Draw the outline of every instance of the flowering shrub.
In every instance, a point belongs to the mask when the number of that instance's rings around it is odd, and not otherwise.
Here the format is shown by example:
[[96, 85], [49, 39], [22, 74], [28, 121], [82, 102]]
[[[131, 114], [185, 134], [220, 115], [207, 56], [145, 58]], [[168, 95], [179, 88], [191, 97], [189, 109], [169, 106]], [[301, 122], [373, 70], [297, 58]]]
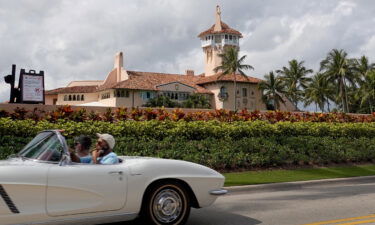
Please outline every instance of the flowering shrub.
[[36, 121], [42, 120], [46, 120], [51, 122], [55, 122], [62, 119], [80, 122], [89, 120], [113, 122], [129, 120], [140, 121], [155, 120], [164, 121], [168, 120], [173, 121], [209, 121], [214, 120], [223, 122], [246, 121], [257, 121], [255, 120], [267, 121], [271, 123], [284, 122], [319, 122], [342, 123], [348, 122], [352, 123], [361, 122], [375, 122], [375, 113], [367, 115], [361, 114], [327, 113], [292, 112], [272, 111], [265, 112], [242, 110], [236, 113], [232, 111], [224, 110], [207, 111], [185, 112], [180, 109], [175, 109], [170, 112], [162, 108], [155, 109], [151, 108], [142, 109], [136, 108], [117, 108], [113, 110], [109, 108], [103, 113], [97, 113], [92, 111], [88, 112], [84, 109], [74, 110], [69, 106], [62, 106], [55, 110], [46, 112], [37, 110], [36, 108], [32, 111], [28, 111], [22, 108], [16, 108], [13, 113], [0, 110], [0, 117], [10, 117], [15, 120], [18, 119], [22, 120], [27, 119], [32, 119]]

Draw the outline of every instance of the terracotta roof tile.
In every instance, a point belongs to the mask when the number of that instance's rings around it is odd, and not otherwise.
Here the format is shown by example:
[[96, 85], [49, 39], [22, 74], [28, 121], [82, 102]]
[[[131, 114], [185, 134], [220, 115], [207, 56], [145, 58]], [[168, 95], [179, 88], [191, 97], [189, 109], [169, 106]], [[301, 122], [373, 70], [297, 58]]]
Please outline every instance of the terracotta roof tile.
[[[234, 81], [234, 78], [232, 74], [225, 75], [221, 77], [221, 73], [217, 73], [217, 74], [209, 76], [203, 77], [196, 81], [196, 84], [201, 84], [212, 83], [218, 81]], [[248, 83], [258, 83], [263, 80], [260, 79], [248, 76], [246, 78], [243, 76], [239, 74], [236, 74], [236, 80], [237, 82]]]
[[90, 85], [92, 86], [77, 86], [69, 87], [59, 88], [51, 90], [45, 91], [45, 95], [50, 95], [62, 93], [89, 93], [96, 92], [98, 86], [94, 85]]
[[241, 39], [242, 38], [242, 34], [238, 31], [228, 26], [226, 23], [222, 22], [221, 23], [222, 30], [220, 31], [214, 31], [215, 24], [207, 30], [202, 32], [197, 36], [200, 37], [201, 37], [205, 35], [210, 34], [224, 33], [231, 34], [240, 35]]
[[139, 90], [160, 90], [156, 87], [159, 85], [166, 84], [174, 82], [178, 82], [192, 87], [196, 89], [196, 93], [203, 93], [212, 94], [212, 92], [208, 90], [203, 87], [196, 84], [196, 81], [200, 79], [200, 76], [191, 76], [175, 74], [158, 73], [150, 72], [128, 71], [127, 72], [129, 75], [129, 79], [119, 82], [112, 86], [108, 87], [99, 87], [99, 90], [109, 89], [110, 88], [123, 88]]

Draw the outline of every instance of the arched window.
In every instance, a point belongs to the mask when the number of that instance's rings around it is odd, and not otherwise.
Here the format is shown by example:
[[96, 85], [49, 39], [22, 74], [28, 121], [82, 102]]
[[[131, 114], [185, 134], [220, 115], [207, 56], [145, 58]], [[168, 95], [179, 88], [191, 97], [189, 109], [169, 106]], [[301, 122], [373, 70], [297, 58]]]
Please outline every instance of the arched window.
[[80, 95], [77, 95], [77, 101], [80, 101]]
[[227, 91], [226, 87], [222, 86], [220, 89], [220, 93], [226, 93]]
[[84, 101], [84, 95], [81, 95], [81, 101]]
[[72, 97], [73, 96], [69, 95], [69, 101], [72, 101]]
[[73, 101], [76, 101], [76, 95], [73, 95]]

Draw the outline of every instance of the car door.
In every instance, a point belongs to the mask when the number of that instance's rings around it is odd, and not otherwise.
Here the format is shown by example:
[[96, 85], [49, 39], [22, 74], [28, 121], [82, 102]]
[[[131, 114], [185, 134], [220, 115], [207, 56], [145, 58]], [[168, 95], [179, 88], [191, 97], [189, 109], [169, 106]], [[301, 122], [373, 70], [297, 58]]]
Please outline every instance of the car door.
[[127, 170], [122, 164], [110, 165], [80, 164], [71, 164], [69, 165], [56, 165], [49, 168], [47, 184], [47, 214], [51, 216], [60, 216], [77, 214], [109, 211], [118, 210], [124, 207], [126, 201], [127, 187]]

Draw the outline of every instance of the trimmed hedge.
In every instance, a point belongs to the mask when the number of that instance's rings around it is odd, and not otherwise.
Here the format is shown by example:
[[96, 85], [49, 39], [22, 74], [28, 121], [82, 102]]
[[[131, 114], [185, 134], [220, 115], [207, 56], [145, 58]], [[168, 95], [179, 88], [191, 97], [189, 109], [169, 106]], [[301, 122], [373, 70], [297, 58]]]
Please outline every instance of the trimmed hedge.
[[152, 156], [179, 159], [195, 162], [220, 170], [246, 169], [260, 167], [286, 166], [308, 164], [317, 164], [371, 161], [375, 159], [375, 123], [343, 123], [281, 122], [273, 124], [263, 121], [225, 123], [227, 122], [209, 121], [205, 122], [199, 121], [188, 122], [182, 121], [175, 122], [171, 121], [124, 121], [116, 123], [97, 121], [74, 122], [62, 120], [57, 123], [52, 123], [45, 121], [36, 122], [32, 120], [13, 120], [5, 118], [0, 118], [0, 158], [4, 158], [18, 151], [40, 131], [48, 129], [64, 129], [69, 142], [72, 142], [71, 138], [77, 135], [84, 134], [90, 135], [94, 138], [94, 133], [112, 133], [116, 138], [116, 143], [115, 151], [120, 155], [129, 155]]

